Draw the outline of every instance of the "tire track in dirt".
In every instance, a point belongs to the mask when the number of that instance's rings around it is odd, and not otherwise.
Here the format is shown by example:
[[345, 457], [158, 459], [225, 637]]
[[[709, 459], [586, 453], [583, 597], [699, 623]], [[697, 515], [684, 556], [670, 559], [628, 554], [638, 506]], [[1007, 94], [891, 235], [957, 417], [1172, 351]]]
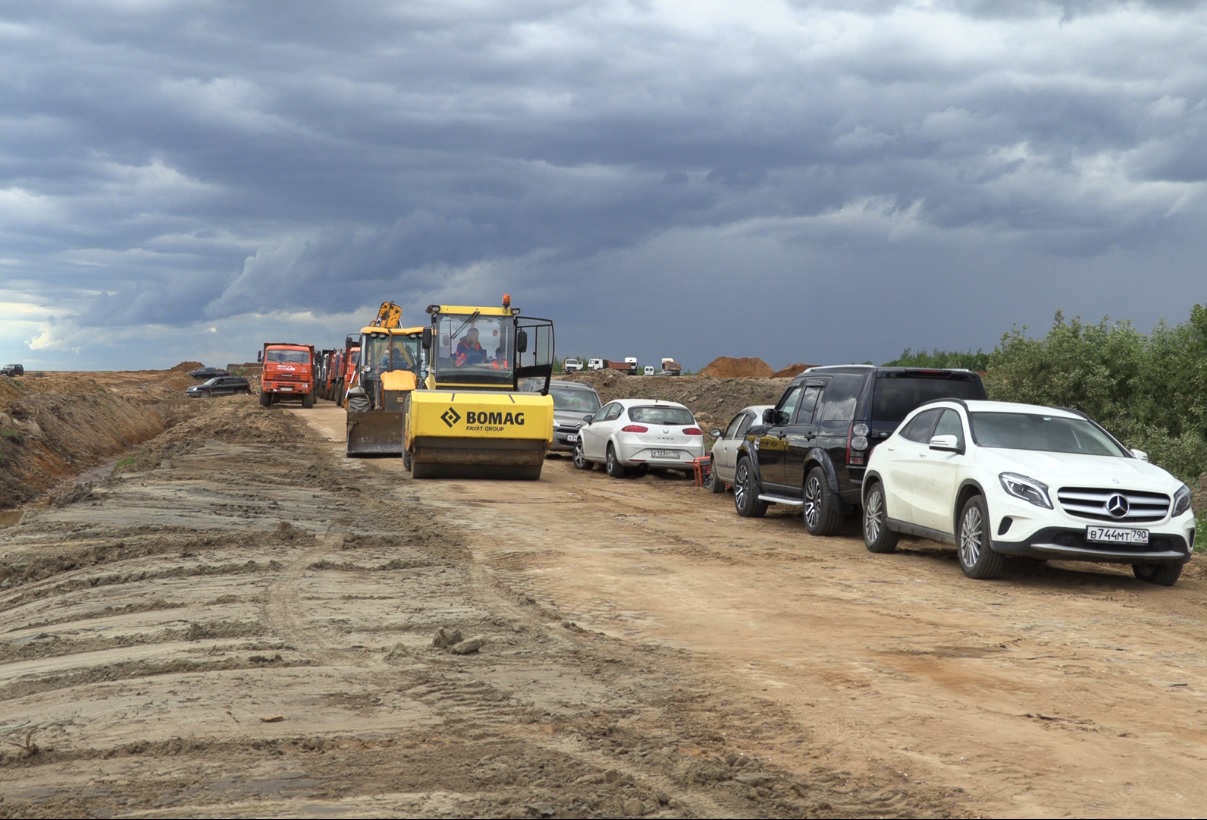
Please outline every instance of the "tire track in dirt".
[[[797, 816], [817, 799], [815, 790], [780, 772], [770, 772], [746, 754], [717, 759], [731, 725], [716, 723], [699, 701], [712, 699], [710, 692], [683, 685], [695, 670], [649, 646], [629, 646], [580, 628], [558, 611], [532, 596], [529, 588], [513, 585], [494, 562], [475, 559], [469, 570], [469, 587], [479, 608], [492, 613], [492, 623], [521, 635], [513, 640], [494, 634], [486, 648], [490, 665], [476, 668], [471, 678], [449, 673], [450, 667], [430, 660], [424, 685], [406, 692], [429, 703], [452, 723], [466, 726], [460, 733], [485, 741], [508, 737], [574, 758], [603, 773], [584, 775], [586, 783], [602, 776], [602, 786], [627, 782], [644, 794], [654, 793], [658, 804], [685, 807], [693, 816], [730, 816], [751, 812], [752, 802], [780, 799], [788, 815]], [[498, 552], [540, 556], [540, 547], [531, 541], [527, 530], [495, 514], [513, 507], [512, 498], [523, 498], [525, 508], [545, 508], [542, 527], [558, 517], [558, 505], [568, 500], [558, 488], [525, 483], [409, 482], [406, 494], [417, 499], [429, 521], [444, 521], [443, 533], [467, 544], [478, 557], [482, 541], [492, 543]], [[386, 461], [366, 463], [369, 470], [397, 468]], [[779, 722], [779, 716], [767, 712], [764, 732]], [[655, 534], [647, 548], [665, 547], [665, 541]], [[480, 709], [483, 703], [492, 704], [485, 715]], [[849, 780], [846, 775], [835, 775], [835, 782]], [[749, 715], [743, 712], [736, 720], [746, 722]], [[698, 738], [684, 748], [685, 738]], [[572, 692], [574, 701], [560, 700]], [[486, 487], [489, 501], [479, 494]]]
[[[728, 682], [715, 677], [707, 690], [697, 693], [709, 706], [695, 710], [694, 695], [682, 692], [672, 681], [710, 679], [691, 652], [683, 652], [692, 642], [643, 633], [643, 613], [649, 611], [641, 594], [628, 585], [622, 593], [607, 586], [611, 574], [654, 581], [678, 572], [663, 559], [691, 559], [694, 572], [704, 563], [725, 574], [737, 567], [766, 561], [766, 554], [750, 556], [718, 549], [705, 524], [696, 537], [683, 521], [700, 516], [696, 509], [670, 507], [641, 482], [605, 480], [568, 494], [552, 471], [553, 486], [540, 489], [538, 503], [546, 507], [559, 497], [574, 498], [573, 516], [544, 515], [539, 522], [516, 519], [517, 502], [532, 492], [526, 487], [497, 487], [491, 502], [475, 502], [473, 530], [466, 536], [476, 555], [475, 571], [488, 579], [491, 587], [513, 601], [525, 601], [551, 622], [573, 618], [565, 624], [594, 644], [596, 657], [611, 655], [632, 677], [612, 684], [644, 712], [660, 714], [655, 725], [676, 727], [664, 736], [665, 746], [646, 735], [639, 742], [613, 725], [608, 728], [680, 773], [673, 781], [682, 789], [692, 779], [715, 789], [719, 784], [748, 791], [752, 799], [765, 801], [776, 796], [799, 811], [801, 794], [830, 810], [872, 811], [885, 816], [921, 814], [916, 789], [892, 784], [896, 776], [880, 777], [884, 782], [866, 792], [846, 795], [853, 781], [871, 784], [879, 778], [830, 769], [815, 761], [807, 784], [759, 757], [746, 755], [718, 764], [716, 747], [718, 738], [777, 743], [788, 735], [798, 747], [809, 743], [809, 729], [786, 721], [784, 713], [771, 702], [753, 703], [734, 697]], [[444, 486], [424, 503], [453, 513], [465, 507], [460, 495], [468, 486]], [[579, 571], [600, 589], [576, 589], [573, 576]], [[568, 589], [572, 590], [573, 612], [563, 611]], [[509, 532], [507, 542], [490, 534]]]

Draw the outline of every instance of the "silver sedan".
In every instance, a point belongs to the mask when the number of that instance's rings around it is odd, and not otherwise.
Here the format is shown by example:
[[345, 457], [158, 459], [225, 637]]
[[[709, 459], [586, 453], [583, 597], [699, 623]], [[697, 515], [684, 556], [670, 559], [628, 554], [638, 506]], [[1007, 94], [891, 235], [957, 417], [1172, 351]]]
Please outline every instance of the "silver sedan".
[[737, 453], [739, 446], [750, 427], [762, 424], [763, 412], [769, 409], [774, 409], [774, 405], [752, 405], [742, 409], [734, 416], [724, 431], [716, 429], [710, 433], [715, 439], [711, 453], [711, 463], [706, 485], [713, 493], [723, 493], [729, 485], [734, 484]]

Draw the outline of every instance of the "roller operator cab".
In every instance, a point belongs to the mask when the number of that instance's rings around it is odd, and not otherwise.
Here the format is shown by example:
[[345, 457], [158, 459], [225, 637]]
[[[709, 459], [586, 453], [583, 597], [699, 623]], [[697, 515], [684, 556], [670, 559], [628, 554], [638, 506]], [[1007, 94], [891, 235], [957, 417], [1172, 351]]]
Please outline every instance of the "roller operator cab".
[[[403, 459], [415, 477], [539, 479], [546, 454], [552, 440], [554, 404], [548, 390], [554, 364], [554, 328], [552, 320], [521, 316], [505, 294], [501, 307], [432, 305], [427, 308], [431, 323], [422, 332], [425, 376], [421, 386], [407, 395]], [[519, 390], [522, 381], [530, 390]]]

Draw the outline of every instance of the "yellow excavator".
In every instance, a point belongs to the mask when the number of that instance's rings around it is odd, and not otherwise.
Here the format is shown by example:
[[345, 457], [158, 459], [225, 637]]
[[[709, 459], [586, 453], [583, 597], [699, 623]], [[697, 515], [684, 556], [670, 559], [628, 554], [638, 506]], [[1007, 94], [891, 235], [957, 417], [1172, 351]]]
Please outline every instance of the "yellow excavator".
[[425, 375], [421, 384], [405, 396], [404, 463], [415, 478], [496, 478], [530, 480], [539, 479], [553, 431], [553, 401], [548, 391], [554, 363], [554, 336], [552, 320], [521, 316], [520, 310], [511, 306], [509, 294], [504, 296], [500, 307], [444, 305], [428, 305], [429, 325], [421, 333]]
[[401, 328], [401, 309], [394, 302], [382, 302], [376, 318], [361, 330], [359, 340], [360, 354], [353, 386], [347, 392], [347, 456], [381, 455], [388, 456], [403, 456], [404, 399], [416, 386], [423, 368], [421, 341], [425, 327]]

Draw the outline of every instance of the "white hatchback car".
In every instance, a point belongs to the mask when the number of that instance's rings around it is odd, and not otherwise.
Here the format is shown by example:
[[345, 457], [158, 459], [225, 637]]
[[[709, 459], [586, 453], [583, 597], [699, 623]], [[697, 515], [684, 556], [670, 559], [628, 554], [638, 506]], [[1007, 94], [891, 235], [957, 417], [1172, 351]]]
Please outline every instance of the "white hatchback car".
[[718, 494], [725, 492], [726, 486], [734, 483], [738, 449], [750, 427], [763, 424], [763, 411], [774, 409], [774, 405], [752, 405], [742, 409], [732, 418], [724, 431], [718, 429], [710, 431], [715, 440], [712, 448], [709, 473], [705, 484], [711, 491]]
[[1098, 424], [1076, 411], [1008, 402], [942, 400], [926, 403], [905, 417], [893, 434], [873, 450], [862, 486], [864, 542], [871, 552], [892, 552], [901, 534], [956, 544], [961, 569], [968, 578], [991, 579], [1002, 571], [1007, 556], [1130, 564], [1138, 580], [1168, 586], [1175, 584], [1194, 549], [1195, 525], [1189, 486], [1147, 460], [1145, 453], [1129, 450]]
[[643, 399], [619, 399], [607, 403], [595, 414], [586, 418], [580, 430], [573, 461], [578, 469], [590, 470], [596, 464], [602, 464], [610, 477], [621, 477], [630, 469], [650, 470], [675, 469], [683, 471], [689, 478], [694, 477], [695, 459], [704, 455], [703, 432], [689, 409], [682, 404], [668, 401]]

